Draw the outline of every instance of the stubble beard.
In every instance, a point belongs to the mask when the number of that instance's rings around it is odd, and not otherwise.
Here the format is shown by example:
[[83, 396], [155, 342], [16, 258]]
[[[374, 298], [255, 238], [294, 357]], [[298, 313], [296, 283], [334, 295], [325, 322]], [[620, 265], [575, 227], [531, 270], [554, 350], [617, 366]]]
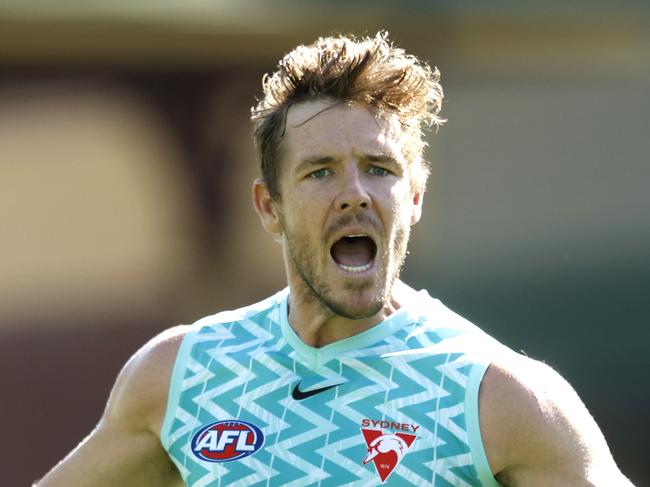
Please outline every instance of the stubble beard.
[[286, 226], [282, 225], [285, 229], [284, 233], [290, 257], [302, 281], [303, 289], [307, 295], [319, 303], [322, 308], [333, 315], [337, 315], [349, 319], [361, 319], [371, 317], [379, 313], [390, 299], [391, 291], [395, 282], [399, 276], [407, 254], [407, 247], [410, 234], [410, 225], [404, 225], [397, 226], [392, 230], [394, 235], [385, 249], [382, 256], [382, 261], [386, 263], [383, 268], [376, 272], [382, 273], [374, 279], [371, 277], [363, 281], [343, 282], [343, 289], [358, 298], [363, 298], [363, 293], [372, 292], [373, 286], [376, 290], [376, 298], [362, 309], [355, 309], [335, 297], [331, 287], [316, 271], [315, 259], [306, 246], [300, 243], [300, 236], [295, 237], [286, 231]]

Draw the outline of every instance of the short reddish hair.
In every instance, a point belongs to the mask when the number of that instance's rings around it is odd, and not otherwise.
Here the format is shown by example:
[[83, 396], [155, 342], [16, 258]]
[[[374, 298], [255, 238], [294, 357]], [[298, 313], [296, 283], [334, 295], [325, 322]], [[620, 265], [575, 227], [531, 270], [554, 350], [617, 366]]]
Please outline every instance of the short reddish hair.
[[440, 125], [445, 121], [438, 116], [443, 98], [443, 91], [439, 81], [440, 73], [415, 57], [392, 45], [386, 32], [380, 32], [374, 37], [357, 38], [350, 36], [321, 37], [309, 46], [300, 45], [284, 56], [275, 72], [263, 77], [263, 96], [255, 107], [250, 110], [254, 128], [253, 134], [261, 162], [262, 176], [273, 198], [278, 199], [280, 195], [277, 181], [281, 156], [281, 143], [285, 130], [287, 112], [291, 105], [300, 102], [319, 99], [331, 99], [335, 101], [361, 103], [373, 107], [380, 113], [396, 114], [406, 132], [410, 132], [409, 141], [404, 148], [405, 155], [414, 166], [414, 183], [423, 190], [430, 170], [422, 155], [426, 144], [423, 139], [423, 128]]

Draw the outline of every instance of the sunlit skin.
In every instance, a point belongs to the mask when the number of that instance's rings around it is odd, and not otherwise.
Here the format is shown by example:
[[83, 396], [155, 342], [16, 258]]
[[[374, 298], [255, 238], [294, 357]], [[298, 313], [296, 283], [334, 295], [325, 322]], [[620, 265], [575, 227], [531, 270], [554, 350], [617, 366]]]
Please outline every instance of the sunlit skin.
[[[361, 332], [375, 325], [399, 308], [412, 290], [397, 279], [404, 258], [411, 226], [420, 219], [422, 194], [412, 179], [411, 163], [403, 154], [405, 135], [396, 117], [387, 115], [381, 116], [368, 107], [322, 100], [299, 103], [291, 107], [288, 113], [285, 134], [282, 141], [282, 157], [279, 178], [280, 200], [273, 200], [261, 179], [254, 182], [253, 195], [256, 208], [266, 229], [281, 237], [287, 277], [290, 288], [289, 321], [305, 343], [319, 347]], [[368, 269], [360, 272], [351, 272], [338, 265], [331, 253], [332, 244], [347, 235], [367, 235], [375, 242], [376, 252]]]

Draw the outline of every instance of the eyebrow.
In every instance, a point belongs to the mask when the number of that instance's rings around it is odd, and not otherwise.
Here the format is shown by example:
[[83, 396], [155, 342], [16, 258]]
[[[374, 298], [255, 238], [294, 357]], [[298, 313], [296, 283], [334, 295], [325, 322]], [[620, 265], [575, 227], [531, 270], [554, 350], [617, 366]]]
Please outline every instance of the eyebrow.
[[317, 157], [312, 157], [305, 159], [301, 162], [298, 165], [295, 169], [294, 173], [300, 173], [305, 170], [311, 167], [330, 163], [334, 161], [334, 158], [330, 156], [315, 156]]
[[388, 163], [395, 164], [399, 166], [401, 165], [399, 161], [393, 156], [387, 154], [383, 154], [368, 154], [364, 155], [364, 158], [369, 161], [374, 162]]

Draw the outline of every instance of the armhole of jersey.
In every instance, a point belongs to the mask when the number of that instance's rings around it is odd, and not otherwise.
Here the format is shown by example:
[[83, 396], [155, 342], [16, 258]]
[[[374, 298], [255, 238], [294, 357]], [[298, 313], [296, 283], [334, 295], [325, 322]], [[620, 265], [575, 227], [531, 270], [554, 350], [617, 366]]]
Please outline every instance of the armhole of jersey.
[[466, 422], [467, 431], [470, 449], [481, 485], [485, 487], [499, 487], [499, 484], [494, 477], [491, 471], [485, 450], [481, 434], [479, 416], [479, 391], [481, 382], [490, 362], [485, 363], [479, 363], [473, 366], [469, 376], [465, 400]]
[[170, 435], [179, 402], [185, 371], [192, 346], [194, 343], [197, 335], [197, 331], [191, 331], [184, 336], [176, 356], [169, 387], [165, 417], [163, 423], [160, 434], [161, 442], [165, 449], [168, 450], [171, 444]]

